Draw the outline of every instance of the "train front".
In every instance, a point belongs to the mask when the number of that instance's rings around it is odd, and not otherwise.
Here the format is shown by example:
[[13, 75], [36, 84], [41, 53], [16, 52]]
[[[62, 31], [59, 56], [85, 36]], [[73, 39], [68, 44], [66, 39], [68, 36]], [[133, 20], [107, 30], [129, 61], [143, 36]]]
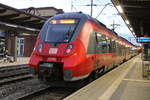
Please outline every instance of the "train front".
[[33, 72], [37, 73], [40, 80], [53, 81], [75, 81], [86, 76], [87, 76], [87, 73], [85, 71], [83, 72], [80, 71], [80, 64], [84, 58], [83, 52], [85, 51], [79, 38], [79, 34], [81, 30], [82, 26], [81, 20], [79, 18], [67, 17], [64, 15], [57, 16], [52, 18], [46, 22], [41, 30], [31, 57], [29, 63], [30, 66]]

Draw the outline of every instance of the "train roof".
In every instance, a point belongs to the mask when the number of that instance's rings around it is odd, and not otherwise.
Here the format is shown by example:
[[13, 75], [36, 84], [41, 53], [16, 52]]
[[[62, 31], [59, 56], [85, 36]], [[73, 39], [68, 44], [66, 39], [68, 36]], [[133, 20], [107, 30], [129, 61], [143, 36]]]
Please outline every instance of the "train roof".
[[135, 46], [127, 40], [122, 37], [119, 37], [116, 32], [106, 27], [106, 25], [105, 25], [95, 18], [94, 18], [87, 14], [85, 14], [81, 12], [73, 12], [69, 13], [59, 14], [55, 16], [50, 18], [49, 20], [58, 19], [62, 19], [73, 18], [77, 18], [78, 20], [78, 18], [82, 21], [92, 20], [93, 21], [97, 24], [103, 27], [107, 30], [109, 31], [118, 37], [122, 40], [124, 40], [124, 42], [129, 43], [127, 44]]
[[50, 20], [55, 19], [68, 18], [78, 18], [82, 20], [86, 20], [84, 21], [88, 20], [91, 20], [100, 25], [106, 28], [106, 25], [105, 25], [99, 21], [95, 18], [92, 17], [87, 14], [85, 14], [81, 12], [73, 12], [69, 13], [59, 14], [51, 18], [50, 19]]
[[91, 17], [89, 15], [85, 14], [84, 14], [81, 12], [73, 12], [69, 13], [65, 13], [56, 15], [53, 17], [49, 19], [54, 19], [67, 18], [76, 18], [85, 19], [89, 19]]

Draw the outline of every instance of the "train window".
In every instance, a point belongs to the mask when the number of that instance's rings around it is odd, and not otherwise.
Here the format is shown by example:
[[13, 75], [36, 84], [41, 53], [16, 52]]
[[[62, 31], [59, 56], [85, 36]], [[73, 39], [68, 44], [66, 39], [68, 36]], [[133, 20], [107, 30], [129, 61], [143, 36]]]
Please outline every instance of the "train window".
[[101, 36], [101, 33], [99, 32], [95, 32], [96, 44], [96, 53], [101, 53], [101, 48], [102, 48], [99, 44]]
[[122, 46], [119, 42], [119, 55], [122, 56], [122, 51], [123, 53], [122, 49]]
[[119, 54], [121, 57], [122, 53], [122, 45], [119, 43], [118, 42], [119, 46]]
[[127, 55], [126, 54], [126, 51], [125, 46], [124, 44], [122, 48], [123, 50], [123, 56]]
[[119, 56], [120, 54], [120, 46], [119, 41], [116, 40], [116, 51]]
[[108, 44], [105, 34], [104, 36], [101, 32], [97, 32], [96, 35], [96, 37], [97, 41], [96, 39], [97, 43], [98, 46], [97, 46], [99, 54], [100, 53], [107, 53], [108, 51]]
[[98, 32], [96, 32], [96, 41], [99, 42], [100, 42], [101, 36], [102, 38], [102, 33]]
[[116, 44], [115, 40], [112, 39], [111, 42], [111, 52], [115, 52], [116, 50]]
[[120, 44], [120, 48], [121, 52], [120, 50], [120, 55], [123, 56], [123, 46], [124, 45]]
[[107, 37], [106, 36], [107, 42], [107, 52], [111, 53], [112, 51], [111, 43], [111, 39]]

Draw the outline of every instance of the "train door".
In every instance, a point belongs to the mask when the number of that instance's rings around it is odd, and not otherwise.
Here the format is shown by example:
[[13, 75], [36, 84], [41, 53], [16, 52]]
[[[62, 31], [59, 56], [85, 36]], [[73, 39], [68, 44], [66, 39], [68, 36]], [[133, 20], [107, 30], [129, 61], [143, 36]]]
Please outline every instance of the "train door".
[[107, 40], [106, 36], [100, 32], [96, 32], [96, 46], [97, 60], [98, 66], [105, 66], [107, 61], [107, 57], [109, 57], [107, 55], [108, 51], [108, 47]]
[[98, 58], [100, 50], [99, 48], [98, 41], [98, 32], [96, 32], [94, 33], [95, 37], [95, 45], [94, 49], [95, 47], [96, 60], [96, 67], [100, 66], [99, 65], [99, 58], [98, 60], [99, 56]]
[[115, 66], [117, 57], [116, 54], [116, 43], [114, 39], [111, 39], [111, 46], [110, 44], [112, 57], [113, 59], [112, 58], [113, 63], [113, 66]]
[[101, 34], [97, 32], [95, 32], [96, 41], [96, 45], [95, 48], [96, 54], [102, 53], [101, 52], [101, 48], [100, 50], [101, 47], [100, 42]]
[[120, 41], [116, 40], [116, 52], [117, 58], [116, 59], [116, 63], [119, 63], [120, 61], [120, 47], [119, 42]]
[[95, 48], [96, 58], [96, 62], [97, 66], [101, 66], [100, 63], [100, 61], [101, 49], [102, 48], [100, 44], [101, 33], [99, 32], [95, 32], [95, 38], [96, 42], [95, 45], [96, 43]]

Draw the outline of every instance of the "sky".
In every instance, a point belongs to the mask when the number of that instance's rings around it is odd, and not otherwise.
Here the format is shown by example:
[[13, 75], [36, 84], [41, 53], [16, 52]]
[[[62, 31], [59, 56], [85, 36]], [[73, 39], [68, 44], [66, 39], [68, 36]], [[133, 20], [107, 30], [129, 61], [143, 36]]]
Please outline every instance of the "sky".
[[[16, 8], [20, 9], [24, 8], [35, 7], [54, 7], [58, 9], [63, 9], [64, 12], [73, 12], [82, 11], [82, 12], [90, 15], [91, 10], [90, 7], [91, 6], [86, 6], [90, 4], [91, 0], [0, 0], [0, 3]], [[104, 24], [109, 28], [112, 29], [112, 24], [114, 23], [118, 25], [115, 30], [118, 34], [118, 35], [123, 37], [130, 41], [131, 42], [135, 44], [136, 44], [134, 37], [131, 32], [125, 24], [123, 20], [119, 15], [116, 9], [113, 5], [114, 4], [107, 5], [107, 4], [112, 2], [109, 0], [93, 0], [93, 4], [98, 4], [95, 6], [93, 6], [93, 13], [92, 17], [96, 18], [96, 16], [98, 20]], [[99, 15], [100, 11], [102, 13]], [[104, 9], [104, 10], [101, 9], [105, 8]]]

